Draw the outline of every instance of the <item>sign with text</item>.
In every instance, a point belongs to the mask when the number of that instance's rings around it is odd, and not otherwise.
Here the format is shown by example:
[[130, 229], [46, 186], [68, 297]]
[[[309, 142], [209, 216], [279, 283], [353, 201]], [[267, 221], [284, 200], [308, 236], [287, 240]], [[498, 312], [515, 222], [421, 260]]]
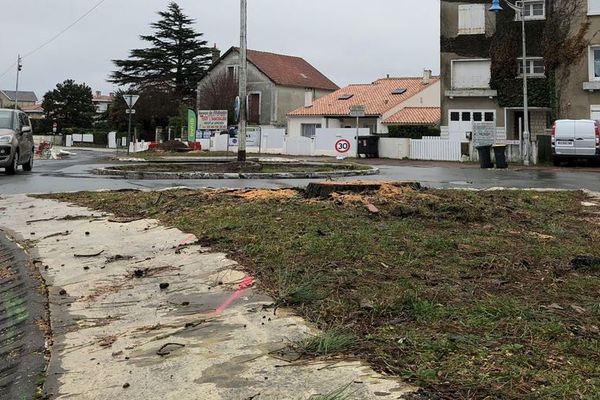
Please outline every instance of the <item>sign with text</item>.
[[359, 118], [361, 117], [365, 117], [366, 113], [366, 109], [365, 106], [360, 105], [350, 106], [350, 116]]
[[228, 124], [228, 110], [198, 110], [198, 129], [203, 130], [210, 130], [223, 131], [227, 130]]
[[473, 142], [475, 147], [484, 146], [490, 146], [495, 143], [496, 131], [496, 127], [495, 123], [491, 122], [473, 122]]
[[189, 109], [188, 110], [188, 141], [191, 142], [195, 142], [196, 138], [197, 122], [197, 118], [196, 114], [193, 110]]

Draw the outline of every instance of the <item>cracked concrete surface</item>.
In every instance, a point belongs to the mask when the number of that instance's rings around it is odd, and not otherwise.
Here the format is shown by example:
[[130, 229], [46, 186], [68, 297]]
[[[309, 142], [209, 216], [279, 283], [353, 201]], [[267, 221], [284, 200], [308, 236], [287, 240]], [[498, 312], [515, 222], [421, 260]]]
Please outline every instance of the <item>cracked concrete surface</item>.
[[110, 216], [62, 203], [17, 195], [1, 197], [0, 207], [11, 211], [0, 212], [0, 225], [29, 248], [29, 252], [41, 262], [43, 275], [48, 285], [54, 342], [45, 389], [51, 399], [295, 399], [307, 399], [348, 385], [349, 399], [397, 399], [415, 389], [402, 382], [376, 373], [369, 367], [357, 361], [290, 363], [277, 357], [277, 352], [291, 342], [315, 333], [314, 328], [288, 311], [267, 308], [273, 301], [249, 285], [248, 277], [227, 256], [193, 244], [196, 237], [158, 225], [158, 221], [109, 222]]

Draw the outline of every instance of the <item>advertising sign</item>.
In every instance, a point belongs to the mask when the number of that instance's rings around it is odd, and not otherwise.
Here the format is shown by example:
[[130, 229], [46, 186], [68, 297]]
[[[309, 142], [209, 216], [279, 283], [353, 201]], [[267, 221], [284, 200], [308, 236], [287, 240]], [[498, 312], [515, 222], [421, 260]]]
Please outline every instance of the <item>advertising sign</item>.
[[496, 131], [496, 127], [495, 123], [491, 122], [473, 122], [473, 142], [476, 147], [483, 146], [489, 146], [495, 144]]
[[[259, 147], [261, 139], [261, 132], [259, 127], [247, 127], [246, 132], [246, 147]], [[229, 137], [229, 146], [233, 147], [239, 145], [239, 139], [236, 135], [235, 137]]]
[[196, 114], [193, 110], [189, 109], [188, 110], [188, 141], [191, 142], [195, 142], [196, 138], [197, 122]]
[[227, 130], [228, 124], [228, 110], [200, 110], [198, 116], [198, 129], [203, 130], [210, 130], [223, 131]]

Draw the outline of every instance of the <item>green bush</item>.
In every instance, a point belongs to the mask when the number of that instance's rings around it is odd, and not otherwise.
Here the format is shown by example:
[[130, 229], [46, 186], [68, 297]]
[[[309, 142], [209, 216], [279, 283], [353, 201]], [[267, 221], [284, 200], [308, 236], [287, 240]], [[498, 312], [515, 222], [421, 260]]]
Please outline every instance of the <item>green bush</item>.
[[389, 126], [389, 137], [397, 138], [401, 138], [420, 139], [425, 136], [434, 136], [438, 137], [442, 134], [438, 127], [419, 125], [408, 125], [406, 126]]

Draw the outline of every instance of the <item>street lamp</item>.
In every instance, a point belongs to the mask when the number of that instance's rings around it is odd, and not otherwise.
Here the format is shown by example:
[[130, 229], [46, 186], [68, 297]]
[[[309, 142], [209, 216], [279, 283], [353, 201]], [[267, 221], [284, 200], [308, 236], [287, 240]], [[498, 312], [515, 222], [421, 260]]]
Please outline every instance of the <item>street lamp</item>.
[[[513, 4], [506, 0], [503, 1], [519, 15], [522, 23], [522, 58], [523, 80], [523, 100], [524, 120], [523, 139], [525, 143], [523, 158], [524, 165], [529, 165], [531, 152], [531, 144], [529, 128], [529, 116], [528, 93], [527, 70], [527, 56], [526, 33], [525, 17], [524, 13], [525, 5], [519, 6]], [[503, 11], [501, 0], [493, 0], [492, 6], [490, 7], [489, 11], [497, 13]]]

